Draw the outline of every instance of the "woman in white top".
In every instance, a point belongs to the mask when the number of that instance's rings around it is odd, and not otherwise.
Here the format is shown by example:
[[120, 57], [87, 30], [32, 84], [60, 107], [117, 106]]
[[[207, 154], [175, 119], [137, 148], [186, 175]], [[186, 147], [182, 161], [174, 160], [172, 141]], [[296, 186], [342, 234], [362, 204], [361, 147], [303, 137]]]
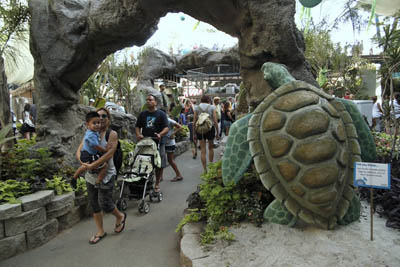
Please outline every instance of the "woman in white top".
[[371, 130], [373, 130], [374, 131], [376, 126], [378, 126], [378, 129], [376, 130], [380, 131], [380, 120], [383, 114], [382, 108], [380, 104], [377, 100], [377, 96], [374, 96], [371, 98], [373, 102], [372, 119], [372, 123]]
[[397, 121], [400, 117], [400, 94], [396, 94], [394, 97], [393, 105], [394, 109], [394, 116]]
[[30, 138], [34, 136], [35, 132], [35, 126], [32, 120], [32, 118], [30, 112], [31, 105], [28, 103], [26, 103], [24, 107], [24, 110], [22, 114], [23, 121], [23, 125], [21, 127], [21, 134], [23, 134], [25, 138], [29, 140]]

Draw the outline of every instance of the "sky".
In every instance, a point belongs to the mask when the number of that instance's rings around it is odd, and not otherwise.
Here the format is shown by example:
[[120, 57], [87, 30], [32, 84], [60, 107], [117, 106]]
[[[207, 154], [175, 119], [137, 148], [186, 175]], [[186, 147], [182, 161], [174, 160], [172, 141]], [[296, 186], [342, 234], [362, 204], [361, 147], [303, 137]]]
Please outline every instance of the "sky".
[[[231, 47], [238, 42], [237, 38], [231, 36], [215, 29], [212, 25], [202, 22], [195, 28], [197, 20], [183, 13], [170, 13], [160, 19], [157, 32], [146, 42], [145, 46], [151, 46], [161, 50], [167, 53], [173, 48], [174, 53], [185, 53], [196, 47], [201, 45], [210, 48], [216, 47], [221, 48], [226, 48]], [[353, 34], [351, 23], [341, 24], [339, 30], [333, 30], [331, 36], [334, 43], [340, 42], [343, 46], [346, 43], [354, 43], [362, 40], [364, 47], [364, 54], [369, 54], [370, 49], [373, 48], [374, 52], [378, 52], [377, 46], [369, 40], [376, 32], [374, 25], [371, 25], [368, 30], [365, 28], [359, 33]], [[338, 16], [343, 9], [344, 0], [325, 0], [319, 5], [311, 9], [312, 19], [317, 23], [324, 18], [331, 22]], [[297, 0], [296, 7], [296, 23], [300, 25], [301, 4]], [[362, 12], [366, 20], [369, 16], [369, 12]], [[141, 49], [137, 47], [134, 47], [134, 52]]]
[[[196, 47], [201, 45], [210, 48], [228, 48], [234, 46], [238, 41], [236, 38], [217, 30], [212, 26], [201, 21], [196, 28], [197, 20], [183, 13], [170, 13], [161, 19], [158, 25], [158, 29], [152, 37], [148, 40], [144, 46], [152, 46], [165, 52], [169, 53], [171, 47], [175, 53], [186, 53]], [[332, 31], [332, 38], [333, 42], [340, 42], [342, 46], [346, 43], [352, 43], [363, 40], [364, 48], [363, 54], [369, 54], [371, 46], [375, 55], [380, 51], [369, 39], [375, 34], [376, 30], [373, 25], [367, 30], [365, 27], [361, 32], [353, 35], [353, 31], [350, 23], [339, 26], [341, 27], [337, 30]], [[312, 18], [316, 24], [324, 18], [332, 22], [340, 13], [343, 9], [344, 0], [323, 0], [321, 4], [311, 9]], [[26, 52], [26, 57], [23, 61], [27, 64], [20, 64], [18, 72], [6, 66], [7, 77], [10, 77], [10, 82], [17, 83], [28, 80], [32, 77], [32, 69], [33, 60], [30, 55], [28, 48], [20, 50]], [[301, 5], [297, 0], [296, 9], [296, 24], [300, 22]], [[385, 2], [389, 2], [393, 5], [400, 6], [400, 0], [378, 0], [385, 6], [389, 5]], [[144, 47], [134, 47], [129, 49], [135, 55]], [[365, 19], [369, 18], [369, 12], [363, 12]], [[21, 66], [26, 65], [26, 69]]]

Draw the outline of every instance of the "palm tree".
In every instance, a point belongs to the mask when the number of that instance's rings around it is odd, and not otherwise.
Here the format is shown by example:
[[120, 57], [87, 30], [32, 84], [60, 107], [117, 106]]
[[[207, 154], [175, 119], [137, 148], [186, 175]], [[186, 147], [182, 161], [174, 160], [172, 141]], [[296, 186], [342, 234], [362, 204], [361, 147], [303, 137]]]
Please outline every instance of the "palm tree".
[[[3, 127], [9, 124], [11, 120], [10, 105], [10, 97], [7, 84], [7, 79], [4, 68], [4, 60], [6, 57], [9, 62], [16, 62], [16, 58], [18, 55], [18, 51], [13, 45], [13, 41], [24, 40], [28, 27], [27, 27], [30, 17], [28, 8], [26, 5], [25, 1], [15, 0], [5, 0], [0, 2], [0, 97], [1, 101], [0, 118], [0, 122]], [[9, 134], [11, 136], [11, 130]], [[11, 145], [10, 143], [7, 147]]]
[[[399, 29], [398, 24], [400, 17], [399, 13], [394, 16], [392, 24], [387, 24], [383, 26], [383, 30], [382, 35], [377, 37], [378, 45], [383, 48], [383, 53], [382, 53], [384, 61], [380, 68], [382, 90], [382, 96], [386, 95], [390, 95], [391, 102], [390, 105], [385, 105], [386, 108], [390, 108], [384, 113], [388, 115], [383, 119], [385, 119], [386, 131], [391, 134], [390, 127], [391, 123], [395, 125], [396, 132], [395, 133], [395, 137], [397, 137], [397, 132], [398, 128], [397, 121], [389, 114], [394, 113], [394, 107], [393, 103], [394, 93], [400, 91], [399, 85], [395, 85], [396, 80], [392, 78], [395, 72], [400, 72], [400, 27]], [[393, 138], [394, 141], [393, 146], [394, 146], [397, 138]]]
[[118, 60], [116, 54], [111, 54], [101, 63], [97, 69], [82, 86], [81, 93], [89, 97], [90, 98], [105, 97], [111, 92], [115, 101], [121, 100], [125, 97], [125, 109], [128, 113], [132, 113], [132, 99], [134, 95], [135, 88], [131, 87], [131, 81], [137, 78], [138, 74], [138, 66], [137, 62], [132, 56], [128, 56], [126, 52], [123, 55], [122, 61]]

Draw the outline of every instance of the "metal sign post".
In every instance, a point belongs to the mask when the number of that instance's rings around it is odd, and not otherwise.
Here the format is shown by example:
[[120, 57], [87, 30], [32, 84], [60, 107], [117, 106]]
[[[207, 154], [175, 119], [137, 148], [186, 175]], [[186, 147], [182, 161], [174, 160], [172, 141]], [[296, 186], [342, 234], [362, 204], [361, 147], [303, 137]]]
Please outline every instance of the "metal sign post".
[[371, 241], [373, 241], [373, 216], [374, 212], [373, 195], [373, 188], [386, 189], [390, 189], [390, 164], [385, 164], [362, 162], [355, 162], [354, 165], [354, 186], [359, 187], [365, 187], [370, 188], [370, 205], [371, 227]]
[[374, 212], [373, 199], [373, 189], [371, 186], [370, 191], [370, 213], [371, 221], [370, 220], [371, 227], [370, 234], [371, 238], [370, 236], [371, 241], [373, 241], [373, 216]]

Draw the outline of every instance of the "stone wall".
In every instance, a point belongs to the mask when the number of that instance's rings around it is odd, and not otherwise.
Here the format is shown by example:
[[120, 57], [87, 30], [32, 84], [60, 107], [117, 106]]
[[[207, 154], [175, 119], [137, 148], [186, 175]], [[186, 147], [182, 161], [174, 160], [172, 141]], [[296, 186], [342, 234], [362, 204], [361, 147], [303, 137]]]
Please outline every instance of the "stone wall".
[[8, 258], [25, 251], [31, 249], [41, 246], [56, 236], [58, 232], [71, 227], [87, 215], [87, 202], [86, 197], [82, 196], [76, 197], [74, 191], [60, 196], [55, 196], [53, 190], [46, 190], [44, 191], [39, 191], [33, 194], [21, 197], [20, 199], [22, 203], [18, 204], [6, 204], [0, 205], [0, 260]]

